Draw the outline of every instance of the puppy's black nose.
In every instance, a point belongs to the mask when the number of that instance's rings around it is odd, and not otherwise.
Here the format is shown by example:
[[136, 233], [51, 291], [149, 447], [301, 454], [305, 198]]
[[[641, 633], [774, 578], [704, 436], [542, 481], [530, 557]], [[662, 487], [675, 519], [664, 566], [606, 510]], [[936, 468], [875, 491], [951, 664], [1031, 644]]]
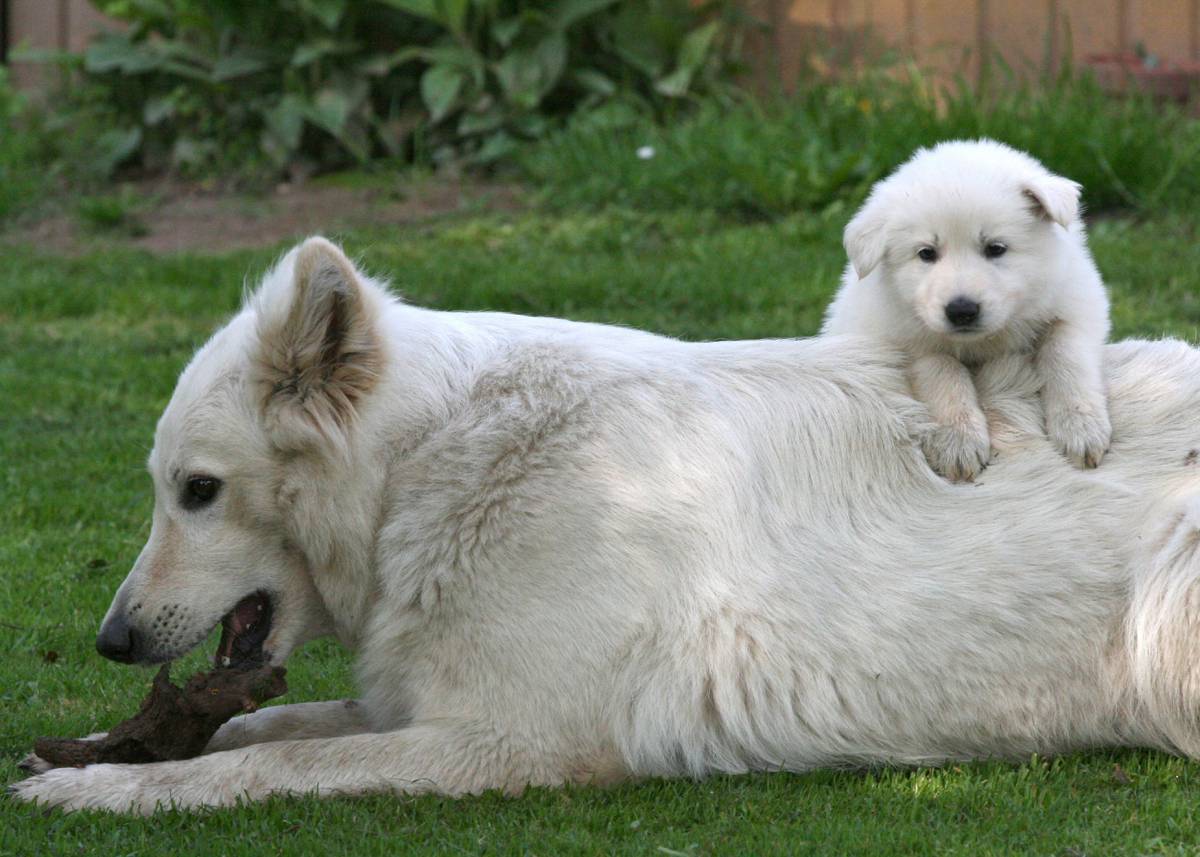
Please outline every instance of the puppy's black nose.
[[959, 296], [953, 299], [946, 305], [944, 310], [946, 318], [955, 328], [967, 328], [975, 325], [979, 319], [981, 307], [979, 303], [968, 298]]
[[96, 642], [96, 649], [102, 656], [121, 663], [133, 663], [137, 640], [137, 635], [134, 629], [121, 617], [117, 615], [104, 622], [99, 632]]

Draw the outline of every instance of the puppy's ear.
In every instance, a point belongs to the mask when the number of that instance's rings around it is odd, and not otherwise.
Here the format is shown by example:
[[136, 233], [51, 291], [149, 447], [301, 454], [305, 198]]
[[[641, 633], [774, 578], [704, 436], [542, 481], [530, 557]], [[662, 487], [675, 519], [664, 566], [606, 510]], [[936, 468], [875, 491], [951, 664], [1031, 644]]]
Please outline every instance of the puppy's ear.
[[844, 230], [843, 241], [844, 247], [856, 274], [860, 280], [865, 279], [883, 260], [886, 250], [886, 222], [880, 205], [873, 205], [869, 199], [867, 204], [853, 217]]
[[1081, 185], [1069, 179], [1059, 176], [1051, 175], [1027, 182], [1023, 188], [1023, 193], [1033, 202], [1035, 211], [1041, 216], [1066, 228], [1078, 218]]
[[[292, 251], [291, 280], [267, 285], [256, 299], [259, 347], [255, 367], [257, 384], [269, 428], [284, 436], [278, 439], [287, 447], [323, 440], [336, 442], [353, 419], [359, 402], [374, 386], [381, 370], [382, 348], [375, 326], [376, 297], [338, 247], [323, 238], [313, 237]], [[286, 278], [287, 259], [280, 269]]]

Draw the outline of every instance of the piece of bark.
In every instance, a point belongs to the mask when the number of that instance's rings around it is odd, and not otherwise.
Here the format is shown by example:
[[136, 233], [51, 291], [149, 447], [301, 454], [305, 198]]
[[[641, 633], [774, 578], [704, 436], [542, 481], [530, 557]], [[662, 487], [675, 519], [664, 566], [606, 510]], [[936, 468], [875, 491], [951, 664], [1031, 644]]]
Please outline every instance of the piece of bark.
[[285, 669], [281, 667], [223, 668], [196, 674], [180, 689], [169, 680], [169, 666], [163, 666], [155, 677], [150, 691], [137, 714], [115, 726], [104, 738], [93, 740], [42, 738], [35, 741], [35, 755], [56, 766], [81, 766], [96, 763], [142, 763], [192, 758], [199, 755], [220, 726], [236, 715], [255, 710], [260, 703], [286, 693]]

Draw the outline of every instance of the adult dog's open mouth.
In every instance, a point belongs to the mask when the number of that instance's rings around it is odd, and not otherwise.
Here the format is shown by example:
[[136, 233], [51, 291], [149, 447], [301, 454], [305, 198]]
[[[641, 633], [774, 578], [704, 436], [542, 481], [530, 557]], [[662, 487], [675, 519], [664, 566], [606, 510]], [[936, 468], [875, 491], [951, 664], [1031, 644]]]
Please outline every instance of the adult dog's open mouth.
[[241, 599], [221, 620], [222, 632], [214, 661], [217, 667], [243, 667], [261, 664], [265, 659], [263, 646], [270, 632], [272, 617], [272, 603], [267, 593], [260, 591]]

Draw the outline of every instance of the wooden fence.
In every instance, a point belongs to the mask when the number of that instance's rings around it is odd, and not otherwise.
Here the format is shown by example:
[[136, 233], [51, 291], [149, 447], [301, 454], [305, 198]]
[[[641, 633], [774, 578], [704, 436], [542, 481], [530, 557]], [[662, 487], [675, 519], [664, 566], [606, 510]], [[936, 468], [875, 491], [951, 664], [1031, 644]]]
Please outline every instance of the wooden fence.
[[[112, 24], [96, 11], [87, 0], [0, 0], [0, 38], [5, 56], [10, 59], [13, 51], [22, 48], [44, 51], [63, 50], [81, 50], [95, 33]], [[36, 64], [16, 61], [10, 63], [13, 76], [19, 86], [36, 87], [44, 80], [43, 70]]]
[[1146, 52], [1165, 64], [1200, 62], [1200, 0], [747, 0], [752, 13], [769, 24], [768, 32], [754, 47], [760, 80], [788, 85], [814, 56], [844, 63], [888, 49], [913, 58], [923, 67], [975, 77], [980, 73], [982, 56], [999, 56], [1017, 72], [1025, 74], [1058, 68], [1066, 58], [1078, 63], [1093, 55]]

